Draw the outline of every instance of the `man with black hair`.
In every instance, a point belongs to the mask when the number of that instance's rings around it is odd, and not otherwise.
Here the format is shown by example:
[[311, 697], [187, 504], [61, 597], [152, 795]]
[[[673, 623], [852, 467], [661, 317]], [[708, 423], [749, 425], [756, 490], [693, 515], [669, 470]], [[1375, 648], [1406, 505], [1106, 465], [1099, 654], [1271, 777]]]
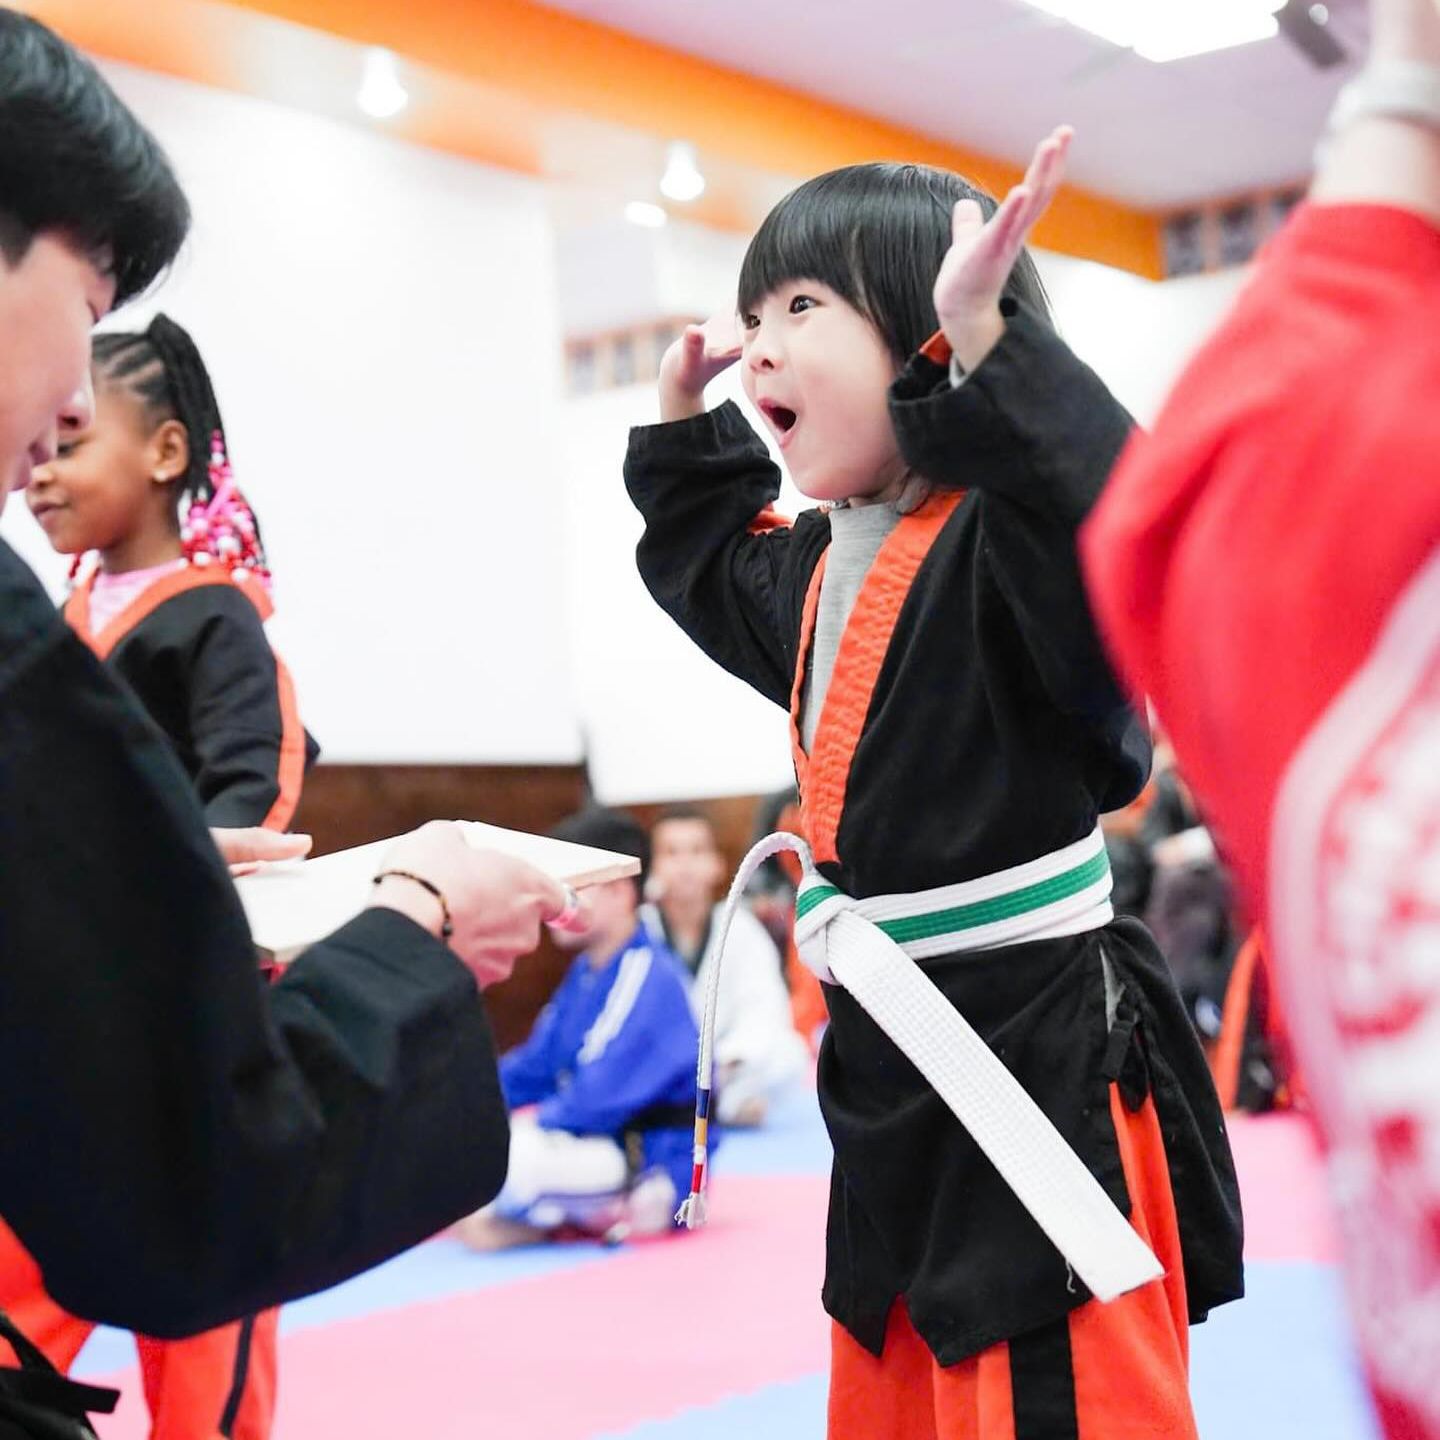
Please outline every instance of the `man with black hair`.
[[[81, 1314], [161, 1337], [184, 1335], [332, 1284], [417, 1242], [494, 1195], [504, 1176], [508, 1126], [487, 1019], [477, 988], [508, 975], [516, 955], [533, 948], [542, 918], [565, 909], [563, 888], [526, 864], [470, 850], [454, 826], [432, 824], [397, 844], [365, 913], [305, 953], [268, 993], [230, 876], [169, 745], [59, 617], [27, 568], [0, 542], [0, 1213], [39, 1261], [52, 1296]], [[89, 63], [36, 21], [0, 9], [0, 502], [53, 454], [60, 418], [88, 419], [90, 327], [114, 306], [144, 289], [172, 260], [188, 230], [189, 208], [162, 151]], [[303, 851], [305, 845], [229, 831], [225, 857], [235, 862]], [[7, 1385], [0, 1385], [0, 1431], [5, 1431]]]
[[711, 819], [697, 807], [676, 804], [663, 811], [652, 827], [650, 880], [642, 919], [653, 935], [663, 938], [687, 974], [693, 1011], [701, 1021], [712, 971], [723, 960], [718, 989], [715, 1050], [717, 1072], [716, 1115], [722, 1126], [754, 1127], [764, 1123], [772, 1101], [793, 1087], [808, 1065], [808, 1048], [794, 1026], [780, 955], [761, 922], [742, 904], [733, 916], [723, 956], [717, 951], [723, 903], [718, 900], [727, 881], [725, 865]]
[[540, 1241], [566, 1229], [600, 1235], [649, 1234], [667, 1230], [690, 1181], [698, 1036], [680, 966], [668, 948], [639, 921], [639, 904], [651, 851], [645, 829], [624, 813], [591, 805], [556, 827], [555, 838], [635, 856], [641, 861], [642, 875], [593, 887], [590, 926], [556, 940], [580, 951], [525, 1042], [501, 1058], [501, 1079], [511, 1107], [535, 1107], [512, 1122], [509, 1167], [504, 1188], [494, 1202], [462, 1224], [461, 1236], [476, 1249], [493, 1250]]

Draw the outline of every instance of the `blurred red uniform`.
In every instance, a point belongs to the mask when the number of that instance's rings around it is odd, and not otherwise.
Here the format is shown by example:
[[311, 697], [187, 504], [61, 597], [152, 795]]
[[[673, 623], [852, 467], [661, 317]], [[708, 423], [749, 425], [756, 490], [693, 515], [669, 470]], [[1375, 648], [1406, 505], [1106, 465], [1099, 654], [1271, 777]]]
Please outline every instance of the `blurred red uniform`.
[[1440, 850], [1440, 230], [1407, 210], [1353, 204], [1303, 207], [1262, 258], [1252, 286], [1179, 384], [1152, 436], [1131, 442], [1084, 536], [1089, 583], [1102, 626], [1129, 677], [1153, 700], [1187, 777], [1220, 831], [1269, 940], [1286, 1011], [1327, 1144], [1360, 1338], [1389, 1435], [1440, 1437]]

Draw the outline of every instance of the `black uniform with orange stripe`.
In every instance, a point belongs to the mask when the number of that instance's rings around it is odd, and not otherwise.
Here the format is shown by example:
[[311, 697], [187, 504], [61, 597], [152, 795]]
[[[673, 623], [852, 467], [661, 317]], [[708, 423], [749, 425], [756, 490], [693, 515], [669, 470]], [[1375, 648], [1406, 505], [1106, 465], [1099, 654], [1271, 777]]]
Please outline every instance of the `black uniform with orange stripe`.
[[319, 755], [319, 747], [299, 722], [292, 681], [282, 660], [272, 651], [263, 626], [273, 609], [268, 595], [254, 578], [237, 583], [222, 570], [186, 567], [154, 581], [127, 608], [96, 633], [89, 620], [89, 601], [94, 575], [71, 594], [64, 611], [70, 625], [125, 681], [147, 713], [167, 735], [191, 779], [211, 826], [287, 828], [297, 806], [304, 773]]
[[50, 1293], [76, 1312], [152, 1335], [184, 1335], [330, 1285], [411, 1246], [493, 1198], [504, 1179], [509, 1129], [485, 1007], [471, 975], [446, 945], [395, 911], [371, 909], [305, 952], [273, 987], [260, 984], [245, 914], [171, 745], [63, 621], [24, 564], [0, 541], [0, 1213], [40, 1262]]
[[[825, 877], [856, 898], [917, 891], [993, 874], [1086, 838], [1101, 812], [1131, 800], [1148, 775], [1149, 739], [1120, 692], [1094, 630], [1077, 566], [1074, 537], [1131, 427], [1125, 412], [1047, 326], [1007, 305], [1007, 333], [982, 366], [954, 389], [943, 365], [921, 353], [891, 388], [891, 412], [902, 454], [913, 470], [946, 487], [898, 522], [873, 563], [846, 626], [810, 754], [801, 749], [799, 723], [830, 526], [825, 511], [809, 510], [787, 527], [771, 511], [779, 472], [735, 406], [632, 432], [625, 472], [629, 493], [647, 521], [637, 558], [658, 603], [719, 663], [789, 711], [806, 833]], [[824, 1297], [828, 1311], [876, 1355], [897, 1296], [935, 1356], [946, 1366], [1057, 1321], [1089, 1297], [1053, 1247], [935, 1093], [846, 991], [826, 989], [832, 1018], [819, 1063], [820, 1100], [835, 1148]], [[1233, 1168], [1207, 1067], [1161, 958], [1142, 926], [1120, 919], [1092, 932], [918, 962], [1000, 1056], [1127, 1214], [1130, 1204], [1108, 1097], [1116, 1078], [1133, 1104], [1153, 1094], [1174, 1192], [1191, 1318], [1241, 1293], [1241, 1218]], [[1122, 992], [1107, 1004], [1106, 961]]]
[[[268, 593], [252, 576], [236, 580], [227, 570], [184, 565], [154, 579], [97, 631], [89, 613], [97, 572], [75, 589], [66, 605], [66, 620], [123, 679], [175, 748], [212, 826], [287, 828], [295, 813], [305, 770], [319, 751], [299, 722], [293, 684], [282, 661], [270, 649], [263, 622], [273, 612]], [[215, 1433], [243, 1440], [269, 1440], [276, 1386], [277, 1314], [272, 1311], [174, 1343], [136, 1337], [155, 1440]], [[43, 1296], [22, 1293], [10, 1306], [27, 1320], [27, 1331], [58, 1364], [81, 1344], [90, 1327]], [[9, 1271], [20, 1258], [0, 1242]]]

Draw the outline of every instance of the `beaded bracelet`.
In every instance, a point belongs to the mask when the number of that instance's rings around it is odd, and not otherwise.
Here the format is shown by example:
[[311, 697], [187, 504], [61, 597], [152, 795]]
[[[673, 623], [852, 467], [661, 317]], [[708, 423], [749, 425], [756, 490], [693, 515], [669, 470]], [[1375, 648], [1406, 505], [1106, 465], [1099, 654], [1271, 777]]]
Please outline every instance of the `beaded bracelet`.
[[447, 941], [453, 936], [454, 928], [451, 913], [445, 896], [438, 886], [421, 876], [412, 872], [400, 869], [387, 869], [376, 874], [372, 880], [372, 884], [378, 886], [386, 879], [392, 877], [406, 879], [420, 886], [439, 902], [442, 913], [442, 923], [439, 937]]

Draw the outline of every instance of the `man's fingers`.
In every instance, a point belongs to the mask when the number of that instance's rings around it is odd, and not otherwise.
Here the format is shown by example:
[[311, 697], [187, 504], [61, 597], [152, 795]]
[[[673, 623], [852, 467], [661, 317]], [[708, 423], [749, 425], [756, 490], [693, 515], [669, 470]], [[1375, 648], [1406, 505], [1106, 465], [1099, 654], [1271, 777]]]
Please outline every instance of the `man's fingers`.
[[558, 907], [548, 907], [544, 915], [544, 923], [556, 932], [582, 934], [590, 928], [591, 914], [588, 906], [577, 892], [568, 884], [561, 887], [562, 895]]

